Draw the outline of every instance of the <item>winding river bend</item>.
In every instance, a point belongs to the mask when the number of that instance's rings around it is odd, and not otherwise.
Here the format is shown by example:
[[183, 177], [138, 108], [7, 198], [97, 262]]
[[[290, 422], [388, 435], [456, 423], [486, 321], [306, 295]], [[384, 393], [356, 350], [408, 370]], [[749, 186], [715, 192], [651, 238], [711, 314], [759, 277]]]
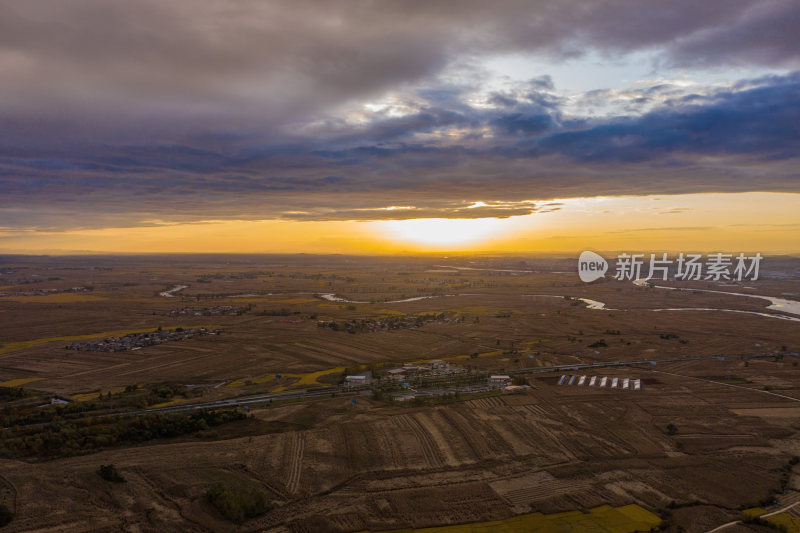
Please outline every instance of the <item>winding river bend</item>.
[[359, 301], [351, 300], [339, 297], [332, 293], [318, 295], [323, 299], [334, 302], [359, 304], [380, 303], [385, 304], [410, 302], [422, 300], [446, 297], [465, 296], [479, 296], [476, 294], [458, 294], [436, 295], [413, 297], [404, 299], [378, 302]]
[[[654, 285], [649, 286], [656, 288], [670, 290], [687, 290], [731, 295], [763, 299], [771, 302], [767, 309], [793, 314], [800, 315], [800, 302], [767, 296], [701, 289], [686, 289]], [[677, 311], [712, 311], [748, 314], [776, 319], [800, 322], [800, 318], [783, 314], [758, 312], [754, 311], [718, 308], [688, 307], [680, 308], [664, 308], [646, 309], [654, 312]], [[389, 301], [379, 303], [402, 303], [435, 298], [463, 296], [480, 296], [476, 294], [450, 294], [444, 295], [423, 296]], [[586, 309], [612, 311], [617, 309], [607, 308], [604, 302], [586, 298], [576, 298], [586, 304]], [[337, 296], [332, 293], [318, 295], [323, 299], [333, 302], [360, 304], [368, 304], [373, 302], [351, 300]], [[565, 296], [537, 294], [528, 294], [523, 297], [540, 296], [559, 298], [565, 298]], [[646, 286], [647, 279], [638, 279], [633, 282], [636, 286]]]
[[[722, 294], [743, 297], [763, 299], [771, 303], [765, 308], [779, 313], [766, 313], [754, 311], [718, 308], [691, 307], [647, 309], [654, 312], [677, 311], [708, 311], [740, 313], [766, 317], [770, 318], [800, 322], [800, 302], [777, 297], [716, 290], [673, 287], [652, 284], [645, 277], [632, 281], [636, 285], [642, 287], [647, 286], [663, 290], [686, 291]], [[326, 293], [316, 295], [325, 300], [332, 302], [359, 304], [381, 303], [386, 304], [413, 302], [428, 299], [462, 296], [481, 296], [477, 294], [454, 294], [421, 296], [381, 302], [375, 302], [352, 300], [340, 297], [333, 293]], [[608, 308], [604, 302], [586, 298], [578, 298], [577, 299], [586, 304], [587, 309], [612, 311], [617, 309]], [[178, 285], [170, 289], [159, 293], [163, 297], [174, 297], [174, 294], [186, 288], [186, 285]], [[519, 295], [526, 297], [535, 296], [544, 296], [558, 298], [564, 298], [564, 296], [537, 294]], [[480, 270], [464, 267], [451, 267], [466, 270]], [[240, 297], [257, 295], [236, 295]], [[785, 313], [798, 316], [787, 316]]]
[[[685, 291], [713, 293], [761, 299], [769, 301], [772, 304], [765, 308], [768, 309], [800, 316], [800, 302], [776, 297], [743, 293], [702, 289], [679, 288], [666, 286], [662, 286], [649, 283], [647, 279], [642, 278], [633, 281], [634, 284], [641, 287], [648, 286], [655, 288], [667, 290]], [[652, 311], [714, 311], [733, 312], [751, 314], [773, 318], [795, 321], [800, 321], [800, 318], [792, 317], [782, 314], [763, 313], [752, 311], [712, 308], [666, 308], [664, 309], [652, 309]]]
[[174, 297], [174, 293], [178, 292], [188, 287], [189, 286], [183, 285], [178, 285], [168, 290], [160, 292], [159, 295], [163, 297]]

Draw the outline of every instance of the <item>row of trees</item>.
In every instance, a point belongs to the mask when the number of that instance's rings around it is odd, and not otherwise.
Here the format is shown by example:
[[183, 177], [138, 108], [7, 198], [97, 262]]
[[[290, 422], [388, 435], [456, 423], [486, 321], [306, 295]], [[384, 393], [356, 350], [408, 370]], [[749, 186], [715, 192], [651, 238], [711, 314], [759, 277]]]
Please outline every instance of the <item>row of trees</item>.
[[[50, 423], [78, 417], [97, 410], [142, 408], [178, 398], [190, 399], [203, 396], [202, 388], [189, 388], [182, 384], [174, 383], [161, 383], [141, 387], [130, 385], [120, 392], [101, 392], [96, 399], [82, 402], [74, 402], [64, 405], [53, 405], [46, 407], [38, 407], [42, 400], [37, 398], [35, 404], [21, 405], [17, 403], [13, 405], [6, 404], [0, 411], [0, 427], [8, 427]], [[0, 388], [0, 399], [9, 400], [24, 398], [30, 394], [22, 388]]]
[[155, 413], [137, 416], [112, 418], [108, 416], [87, 418], [37, 426], [30, 426], [17, 429], [0, 429], [0, 457], [18, 458], [22, 457], [51, 458], [85, 454], [112, 447], [134, 444], [162, 438], [172, 438], [190, 434], [234, 421], [246, 418], [245, 414], [235, 410], [209, 411], [205, 410], [183, 415], [170, 415]]

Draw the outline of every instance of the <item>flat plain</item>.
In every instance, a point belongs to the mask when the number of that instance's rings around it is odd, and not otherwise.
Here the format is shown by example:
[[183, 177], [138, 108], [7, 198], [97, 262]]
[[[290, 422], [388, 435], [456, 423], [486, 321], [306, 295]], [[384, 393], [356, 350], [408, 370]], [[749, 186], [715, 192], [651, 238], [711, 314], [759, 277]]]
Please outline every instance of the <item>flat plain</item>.
[[[335, 386], [347, 374], [439, 359], [471, 372], [510, 373], [525, 387], [513, 393], [466, 394], [440, 401], [400, 403], [358, 393], [253, 403], [242, 418], [217, 428], [133, 443], [117, 442], [68, 454], [9, 454], [0, 461], [0, 501], [16, 514], [8, 531], [377, 531], [491, 523], [496, 530], [524, 531], [526, 519], [557, 532], [577, 516], [601, 531], [637, 529], [654, 516], [663, 530], [705, 531], [742, 517], [742, 509], [800, 502], [795, 456], [800, 455], [800, 320], [800, 316], [767, 308], [769, 301], [723, 291], [800, 300], [796, 260], [781, 257], [759, 280], [740, 283], [693, 282], [676, 291], [608, 279], [584, 285], [567, 260], [536, 258], [426, 257], [367, 258], [298, 256], [135, 256], [131, 257], [4, 257], [0, 265], [0, 388], [23, 392], [1, 400], [6, 411], [52, 410], [51, 399], [86, 406], [85, 418], [180, 404], [185, 405]], [[135, 333], [204, 327], [220, 332], [126, 351], [75, 350], [72, 345]], [[271, 505], [245, 520], [231, 521], [209, 502], [208, 491], [219, 482], [240, 492], [264, 494]], [[641, 391], [557, 384], [562, 374], [640, 379]], [[355, 328], [360, 323], [384, 324], [407, 317], [434, 316], [423, 324], [394, 328]], [[110, 484], [96, 475], [100, 464], [113, 464], [127, 482]], [[0, 435], [5, 443], [26, 428], [5, 427]], [[548, 371], [556, 365], [584, 365], [575, 370]], [[606, 304], [593, 310], [581, 298]], [[611, 367], [606, 362], [646, 361]], [[758, 531], [764, 525], [736, 525]]]

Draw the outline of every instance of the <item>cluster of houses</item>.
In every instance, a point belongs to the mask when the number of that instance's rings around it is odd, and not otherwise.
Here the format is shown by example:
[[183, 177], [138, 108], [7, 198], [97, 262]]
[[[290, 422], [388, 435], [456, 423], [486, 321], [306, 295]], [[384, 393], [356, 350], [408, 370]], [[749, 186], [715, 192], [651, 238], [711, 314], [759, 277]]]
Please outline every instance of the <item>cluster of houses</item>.
[[637, 379], [613, 377], [602, 376], [570, 375], [562, 375], [558, 382], [559, 385], [570, 385], [595, 387], [617, 389], [641, 391], [641, 380]]
[[252, 309], [251, 305], [244, 306], [224, 305], [219, 306], [209, 307], [186, 307], [178, 309], [173, 309], [164, 315], [172, 317], [181, 316], [203, 316], [238, 315], [246, 313]]
[[322, 320], [318, 321], [318, 327], [325, 328], [329, 328], [335, 331], [346, 331], [352, 333], [364, 333], [402, 329], [414, 329], [434, 322], [445, 323], [457, 320], [456, 319], [443, 313], [437, 314], [390, 316], [380, 318], [362, 319], [358, 319], [347, 321]]
[[[432, 360], [425, 363], [417, 364], [407, 364], [401, 367], [392, 368], [383, 372], [381, 378], [385, 379], [391, 382], [404, 382], [410, 379], [419, 378], [443, 377], [467, 373], [466, 369], [452, 366], [449, 362], [438, 360]], [[373, 381], [372, 372], [367, 371], [356, 375], [351, 375], [345, 376], [344, 385], [370, 385]]]
[[[3, 285], [10, 286], [18, 285], [29, 284], [41, 283], [45, 281], [44, 279], [35, 279], [19, 278], [17, 279], [0, 279], [0, 283]], [[50, 281], [56, 281], [61, 278], [54, 277], [47, 280]], [[0, 277], [5, 273], [0, 272]]]
[[79, 293], [88, 292], [92, 290], [91, 288], [80, 286], [70, 287], [72, 288], [57, 289], [53, 288], [10, 292], [4, 293], [0, 293], [0, 296], [39, 296], [62, 293]]
[[151, 332], [132, 333], [121, 337], [110, 337], [95, 341], [83, 342], [77, 342], [65, 347], [66, 349], [84, 351], [114, 352], [140, 349], [144, 347], [170, 342], [193, 338], [194, 336], [215, 335], [219, 334], [221, 330], [213, 330], [206, 328], [177, 328], [172, 330], [159, 330]]
[[387, 370], [385, 374], [388, 379], [401, 381], [411, 378], [423, 376], [441, 376], [468, 372], [464, 368], [452, 366], [449, 362], [437, 359], [420, 364], [409, 364]]
[[[409, 385], [425, 388], [433, 387], [440, 388], [460, 388], [464, 387], [473, 391], [498, 389], [513, 390], [512, 379], [509, 375], [493, 375], [483, 378], [478, 375], [469, 375], [469, 369], [455, 366], [444, 360], [432, 360], [424, 363], [402, 365], [404, 366], [389, 369], [382, 373], [383, 385], [390, 383], [395, 383], [404, 389], [409, 389]], [[373, 381], [372, 372], [365, 372], [360, 374], [346, 376], [343, 383], [347, 386], [371, 385]]]

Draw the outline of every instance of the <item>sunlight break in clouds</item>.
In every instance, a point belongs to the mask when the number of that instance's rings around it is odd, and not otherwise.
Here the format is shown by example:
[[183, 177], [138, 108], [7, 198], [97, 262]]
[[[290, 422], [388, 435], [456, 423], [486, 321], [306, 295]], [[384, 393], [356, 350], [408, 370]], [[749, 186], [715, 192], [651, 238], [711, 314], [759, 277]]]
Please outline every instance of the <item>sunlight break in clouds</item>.
[[480, 219], [455, 219], [430, 218], [426, 219], [392, 220], [373, 223], [391, 240], [410, 242], [417, 244], [444, 249], [459, 248], [467, 244], [479, 246], [492, 237], [497, 235], [509, 226], [508, 219], [486, 218]]

